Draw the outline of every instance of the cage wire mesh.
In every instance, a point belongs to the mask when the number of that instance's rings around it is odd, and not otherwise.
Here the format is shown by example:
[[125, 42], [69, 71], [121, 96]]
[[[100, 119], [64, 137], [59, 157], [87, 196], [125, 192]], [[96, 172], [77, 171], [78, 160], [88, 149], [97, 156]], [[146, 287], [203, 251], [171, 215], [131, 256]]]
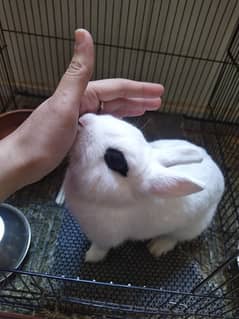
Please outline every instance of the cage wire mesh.
[[197, 240], [181, 245], [173, 252], [156, 262], [147, 253], [142, 243], [127, 244], [111, 254], [104, 265], [84, 265], [82, 257], [89, 244], [79, 227], [64, 207], [57, 207], [54, 200], [64, 174], [64, 165], [43, 180], [14, 194], [8, 201], [22, 210], [30, 221], [33, 237], [30, 250], [21, 270], [14, 270], [14, 275], [1, 283], [0, 300], [1, 309], [31, 313], [36, 311], [44, 313], [87, 314], [102, 318], [168, 318], [176, 317], [189, 318], [239, 318], [239, 270], [238, 266], [239, 220], [239, 174], [238, 170], [239, 116], [239, 2], [235, 0], [175, 0], [80, 0], [0, 0], [0, 112], [23, 107], [35, 107], [52, 93], [70, 61], [73, 47], [73, 33], [76, 28], [83, 27], [91, 32], [95, 41], [96, 61], [93, 79], [116, 77], [163, 83], [166, 89], [160, 112], [129, 120], [141, 127], [148, 139], [162, 137], [185, 138], [206, 148], [223, 170], [226, 180], [226, 191], [211, 227]]

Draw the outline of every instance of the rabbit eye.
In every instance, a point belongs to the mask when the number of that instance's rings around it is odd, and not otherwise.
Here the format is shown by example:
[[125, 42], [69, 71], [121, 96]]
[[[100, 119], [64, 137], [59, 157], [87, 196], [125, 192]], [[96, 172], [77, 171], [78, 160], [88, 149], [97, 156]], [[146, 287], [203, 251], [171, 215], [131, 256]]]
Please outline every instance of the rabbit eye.
[[110, 148], [108, 148], [105, 153], [104, 155], [104, 159], [108, 167], [113, 170], [121, 174], [121, 175], [126, 177], [128, 172], [128, 165], [123, 153], [120, 151], [116, 149]]

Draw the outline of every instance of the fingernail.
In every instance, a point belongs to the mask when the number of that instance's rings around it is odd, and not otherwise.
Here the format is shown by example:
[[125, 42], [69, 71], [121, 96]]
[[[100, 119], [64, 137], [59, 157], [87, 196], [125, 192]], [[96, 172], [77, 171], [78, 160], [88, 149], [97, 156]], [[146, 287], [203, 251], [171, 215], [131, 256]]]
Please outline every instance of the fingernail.
[[76, 30], [75, 31], [75, 43], [78, 47], [79, 43], [80, 45], [84, 37], [84, 33], [85, 33], [84, 29], [78, 29]]

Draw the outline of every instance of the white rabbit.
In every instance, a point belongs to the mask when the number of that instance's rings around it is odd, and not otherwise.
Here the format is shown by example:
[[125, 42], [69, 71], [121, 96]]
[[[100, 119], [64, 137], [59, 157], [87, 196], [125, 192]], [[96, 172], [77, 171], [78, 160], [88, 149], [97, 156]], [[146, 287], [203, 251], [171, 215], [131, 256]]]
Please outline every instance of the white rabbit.
[[224, 191], [224, 178], [219, 168], [203, 148], [182, 140], [162, 140], [151, 143], [147, 142], [140, 130], [125, 121], [117, 119], [109, 115], [101, 115], [85, 114], [79, 120], [79, 131], [70, 155], [70, 161], [63, 184], [67, 206], [79, 222], [92, 244], [86, 255], [86, 261], [95, 262], [103, 259], [111, 248], [119, 245], [127, 240], [145, 240], [152, 239], [148, 246], [151, 253], [157, 257], [173, 249], [178, 242], [193, 239], [206, 229], [213, 217]]

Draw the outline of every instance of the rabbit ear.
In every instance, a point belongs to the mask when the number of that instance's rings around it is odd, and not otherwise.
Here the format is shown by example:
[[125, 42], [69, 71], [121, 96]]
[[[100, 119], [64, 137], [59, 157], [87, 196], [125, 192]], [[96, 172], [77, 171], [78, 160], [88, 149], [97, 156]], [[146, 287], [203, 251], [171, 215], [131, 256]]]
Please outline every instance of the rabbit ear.
[[170, 169], [164, 168], [159, 168], [158, 172], [154, 172], [153, 176], [149, 182], [149, 188], [150, 192], [164, 198], [172, 197], [176, 197], [183, 196], [202, 191], [204, 189], [204, 185], [200, 182], [196, 180], [186, 176], [175, 174], [174, 172], [170, 172]]
[[155, 149], [157, 159], [162, 166], [168, 167], [178, 165], [197, 163], [198, 163], [202, 162], [203, 158], [201, 152], [194, 147], [186, 146], [176, 146], [174, 147], [164, 147], [163, 150], [159, 148], [160, 149]]

